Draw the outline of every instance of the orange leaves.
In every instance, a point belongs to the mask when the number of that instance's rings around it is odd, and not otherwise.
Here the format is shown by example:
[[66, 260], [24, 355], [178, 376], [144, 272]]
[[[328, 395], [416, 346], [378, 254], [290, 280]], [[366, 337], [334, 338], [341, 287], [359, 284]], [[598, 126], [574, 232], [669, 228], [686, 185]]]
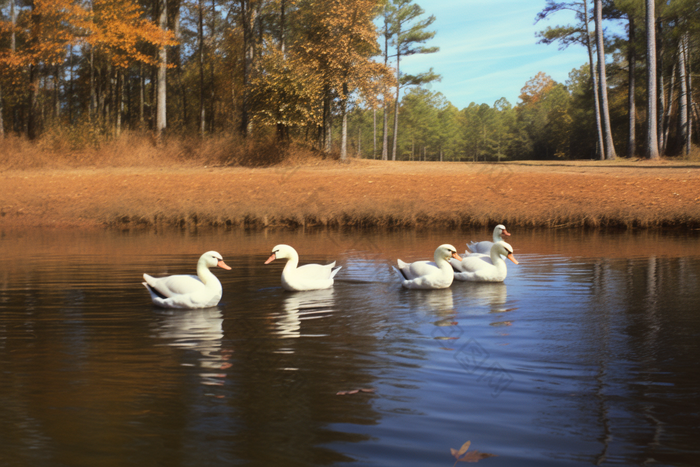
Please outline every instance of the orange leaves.
[[143, 43], [148, 43], [157, 47], [177, 45], [172, 32], [162, 30], [152, 22], [143, 17], [141, 7], [132, 0], [94, 0], [93, 5], [92, 23], [90, 28], [91, 32], [86, 41], [109, 56], [113, 65], [124, 68], [134, 61], [139, 61], [150, 64], [155, 64], [155, 59], [139, 51], [138, 46]]
[[548, 75], [543, 72], [539, 72], [535, 77], [526, 82], [525, 86], [521, 90], [521, 94], [519, 97], [522, 101], [524, 105], [533, 105], [540, 101], [556, 84], [554, 80]]
[[[176, 43], [171, 32], [161, 30], [152, 22], [144, 18], [142, 7], [133, 0], [93, 0], [91, 9], [87, 3], [73, 0], [34, 0], [32, 9], [20, 15], [14, 30], [23, 45], [16, 53], [0, 52], [0, 63], [12, 66], [43, 63], [53, 65], [64, 61], [69, 46], [85, 41], [105, 53], [115, 66], [125, 67], [134, 61], [152, 63], [153, 59], [138, 50], [139, 44], [148, 43], [158, 46], [172, 46]], [[3, 20], [0, 24], [0, 33], [12, 33], [12, 24]]]

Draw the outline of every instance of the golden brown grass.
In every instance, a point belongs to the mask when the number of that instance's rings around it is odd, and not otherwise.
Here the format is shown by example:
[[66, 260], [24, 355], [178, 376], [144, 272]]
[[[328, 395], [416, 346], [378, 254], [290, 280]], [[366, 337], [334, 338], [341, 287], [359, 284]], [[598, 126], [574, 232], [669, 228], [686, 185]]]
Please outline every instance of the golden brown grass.
[[356, 160], [340, 163], [332, 157], [325, 159], [298, 145], [279, 146], [263, 140], [242, 142], [231, 136], [208, 137], [167, 136], [158, 142], [146, 134], [128, 133], [119, 138], [109, 138], [98, 132], [90, 143], [85, 129], [81, 132], [53, 130], [35, 144], [13, 136], [5, 139], [0, 157], [0, 228], [83, 226], [123, 228], [189, 229], [208, 227], [241, 228], [466, 228], [492, 226], [502, 222], [510, 227], [603, 228], [700, 227], [700, 162], [688, 159], [656, 162], [640, 161], [530, 162], [491, 164], [395, 162]]
[[509, 226], [558, 228], [599, 227], [645, 228], [656, 227], [700, 227], [700, 166], [681, 164], [660, 166], [614, 167], [607, 165], [525, 165], [495, 166], [474, 164], [400, 163], [355, 160], [345, 164], [334, 162], [261, 168], [230, 167], [121, 168], [6, 171], [0, 174], [0, 229], [15, 226], [105, 226], [116, 228], [190, 229], [207, 227], [248, 228], [282, 227], [287, 228], [465, 228], [489, 226], [502, 222]]
[[232, 135], [215, 135], [202, 138], [197, 135], [166, 134], [159, 141], [149, 132], [123, 132], [118, 138], [102, 131], [98, 127], [88, 124], [78, 124], [71, 127], [52, 127], [38, 141], [30, 141], [23, 137], [9, 135], [3, 140], [0, 155], [0, 170], [53, 169], [59, 168], [102, 167], [238, 166], [251, 167], [261, 167], [285, 164], [301, 164], [325, 158], [314, 151], [295, 143], [279, 145], [272, 139], [245, 139]]

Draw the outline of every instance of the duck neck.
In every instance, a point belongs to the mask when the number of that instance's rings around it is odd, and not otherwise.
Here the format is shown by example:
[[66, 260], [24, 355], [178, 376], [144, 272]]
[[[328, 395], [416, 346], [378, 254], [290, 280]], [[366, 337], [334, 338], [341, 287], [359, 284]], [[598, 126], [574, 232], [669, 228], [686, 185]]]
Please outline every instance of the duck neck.
[[297, 268], [298, 266], [299, 259], [297, 255], [291, 255], [287, 260], [287, 262], [284, 268], [284, 271], [289, 272]]
[[204, 262], [199, 262], [197, 266], [197, 275], [200, 280], [206, 285], [204, 286], [214, 283], [218, 282], [218, 280], [214, 274], [210, 270]]
[[448, 270], [452, 272], [452, 267], [448, 261], [440, 255], [435, 255], [434, 258], [435, 263], [438, 268], [443, 271], [443, 272]]
[[500, 270], [506, 267], [505, 261], [504, 260], [499, 253], [495, 251], [491, 251], [490, 256], [493, 265]]

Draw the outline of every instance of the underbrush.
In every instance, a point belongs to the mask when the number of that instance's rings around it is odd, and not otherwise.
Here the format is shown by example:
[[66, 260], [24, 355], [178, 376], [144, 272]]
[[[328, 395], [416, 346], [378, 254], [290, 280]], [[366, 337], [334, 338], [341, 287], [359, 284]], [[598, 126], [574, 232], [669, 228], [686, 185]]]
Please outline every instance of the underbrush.
[[11, 170], [54, 168], [107, 167], [197, 166], [201, 165], [220, 166], [266, 167], [288, 163], [297, 164], [311, 163], [324, 159], [339, 159], [336, 154], [323, 154], [300, 142], [279, 143], [272, 138], [245, 138], [235, 135], [215, 135], [202, 138], [197, 135], [167, 134], [158, 139], [151, 132], [125, 131], [118, 137], [114, 137], [89, 124], [80, 124], [69, 127], [55, 127], [45, 132], [39, 140], [31, 141], [22, 136], [8, 135], [0, 143], [0, 169]]

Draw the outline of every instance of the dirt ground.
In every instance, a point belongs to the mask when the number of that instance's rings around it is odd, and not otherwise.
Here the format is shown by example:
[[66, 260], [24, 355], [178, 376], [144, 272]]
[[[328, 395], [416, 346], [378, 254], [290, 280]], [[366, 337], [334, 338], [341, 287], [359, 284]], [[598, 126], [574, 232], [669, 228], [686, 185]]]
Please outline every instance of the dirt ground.
[[6, 171], [0, 172], [0, 229], [53, 228], [183, 228], [212, 226], [277, 227], [448, 227], [487, 226], [501, 222], [510, 226], [551, 227], [700, 227], [700, 162], [660, 161], [571, 162], [471, 163], [392, 162], [354, 160], [348, 163], [328, 162], [260, 169], [214, 167], [130, 168]]

